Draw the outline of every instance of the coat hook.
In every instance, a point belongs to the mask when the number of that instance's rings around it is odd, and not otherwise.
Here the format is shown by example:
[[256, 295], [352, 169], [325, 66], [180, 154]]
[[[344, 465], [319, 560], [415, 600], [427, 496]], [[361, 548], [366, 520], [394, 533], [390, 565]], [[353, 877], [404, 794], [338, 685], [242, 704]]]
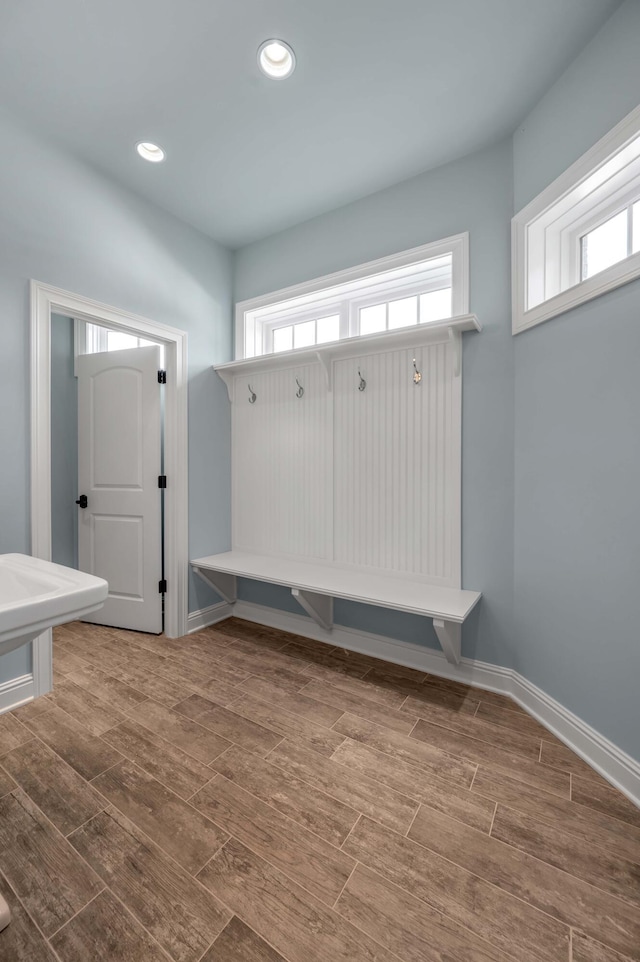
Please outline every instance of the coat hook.
[[257, 397], [250, 384], [248, 384], [249, 398], [249, 402], [250, 404], [254, 404], [256, 400], [256, 396]]
[[296, 380], [296, 384], [298, 385], [298, 389], [296, 393], [296, 397], [299, 399], [303, 397], [304, 393], [304, 389], [297, 377]]
[[422, 375], [420, 371], [418, 371], [416, 364], [416, 360], [414, 356], [413, 361], [413, 369], [414, 367], [413, 381], [415, 385], [419, 385], [422, 379]]
[[359, 391], [362, 392], [365, 390], [366, 386], [366, 381], [362, 376], [360, 368], [358, 368], [359, 385], [358, 388]]

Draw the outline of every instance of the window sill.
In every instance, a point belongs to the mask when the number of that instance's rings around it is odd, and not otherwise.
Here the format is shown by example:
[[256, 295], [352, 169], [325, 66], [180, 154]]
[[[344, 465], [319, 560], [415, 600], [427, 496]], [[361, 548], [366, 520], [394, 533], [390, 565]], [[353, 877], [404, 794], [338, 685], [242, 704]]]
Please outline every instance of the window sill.
[[560, 315], [640, 277], [640, 253], [636, 253], [594, 276], [558, 294], [527, 311], [520, 311], [514, 302], [513, 308], [512, 331], [514, 335]]

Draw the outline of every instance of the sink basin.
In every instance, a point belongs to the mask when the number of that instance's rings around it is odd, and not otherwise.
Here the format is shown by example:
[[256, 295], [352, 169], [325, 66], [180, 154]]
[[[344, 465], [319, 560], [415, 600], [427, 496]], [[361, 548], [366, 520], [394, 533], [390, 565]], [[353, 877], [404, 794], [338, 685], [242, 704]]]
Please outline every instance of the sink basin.
[[108, 585], [106, 581], [83, 572], [22, 554], [1, 554], [0, 559], [0, 656], [31, 641], [49, 627], [77, 619], [101, 607], [107, 597]]

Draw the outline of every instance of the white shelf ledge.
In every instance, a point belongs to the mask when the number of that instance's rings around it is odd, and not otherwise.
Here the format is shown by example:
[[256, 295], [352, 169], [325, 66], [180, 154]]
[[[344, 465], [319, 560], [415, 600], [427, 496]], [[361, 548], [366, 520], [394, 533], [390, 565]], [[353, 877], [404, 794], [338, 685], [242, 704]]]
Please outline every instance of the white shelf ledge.
[[481, 331], [481, 325], [475, 314], [466, 314], [427, 324], [371, 335], [348, 338], [325, 345], [320, 345], [308, 350], [297, 350], [248, 358], [213, 366], [215, 370], [225, 383], [231, 401], [234, 376], [241, 375], [249, 377], [258, 372], [298, 368], [311, 364], [320, 363], [324, 368], [328, 390], [332, 389], [332, 364], [334, 360], [402, 348], [415, 347], [449, 338], [454, 343], [454, 374], [459, 377], [461, 366], [461, 338], [463, 333], [469, 331]]
[[312, 563], [234, 551], [193, 560], [191, 564], [197, 574], [232, 605], [237, 599], [237, 576], [289, 587], [293, 596], [308, 614], [328, 632], [333, 628], [333, 599], [338, 598], [407, 612], [432, 619], [435, 631], [448, 661], [457, 665], [460, 659], [461, 625], [482, 597], [480, 592], [431, 585], [423, 581], [412, 580], [390, 575], [340, 567], [329, 563]]

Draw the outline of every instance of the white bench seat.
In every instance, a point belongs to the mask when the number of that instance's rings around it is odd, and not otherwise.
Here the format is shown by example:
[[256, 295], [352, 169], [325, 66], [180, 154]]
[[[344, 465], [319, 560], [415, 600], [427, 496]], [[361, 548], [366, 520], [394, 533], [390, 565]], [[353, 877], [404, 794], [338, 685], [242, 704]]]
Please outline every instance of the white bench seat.
[[325, 630], [330, 631], [333, 626], [333, 599], [338, 598], [407, 612], [432, 619], [435, 631], [448, 661], [457, 665], [460, 660], [461, 625], [481, 598], [481, 592], [435, 586], [424, 582], [381, 573], [372, 573], [325, 563], [300, 562], [281, 558], [235, 551], [231, 551], [191, 561], [192, 568], [231, 605], [237, 600], [237, 578], [241, 577], [288, 587], [303, 609]]

